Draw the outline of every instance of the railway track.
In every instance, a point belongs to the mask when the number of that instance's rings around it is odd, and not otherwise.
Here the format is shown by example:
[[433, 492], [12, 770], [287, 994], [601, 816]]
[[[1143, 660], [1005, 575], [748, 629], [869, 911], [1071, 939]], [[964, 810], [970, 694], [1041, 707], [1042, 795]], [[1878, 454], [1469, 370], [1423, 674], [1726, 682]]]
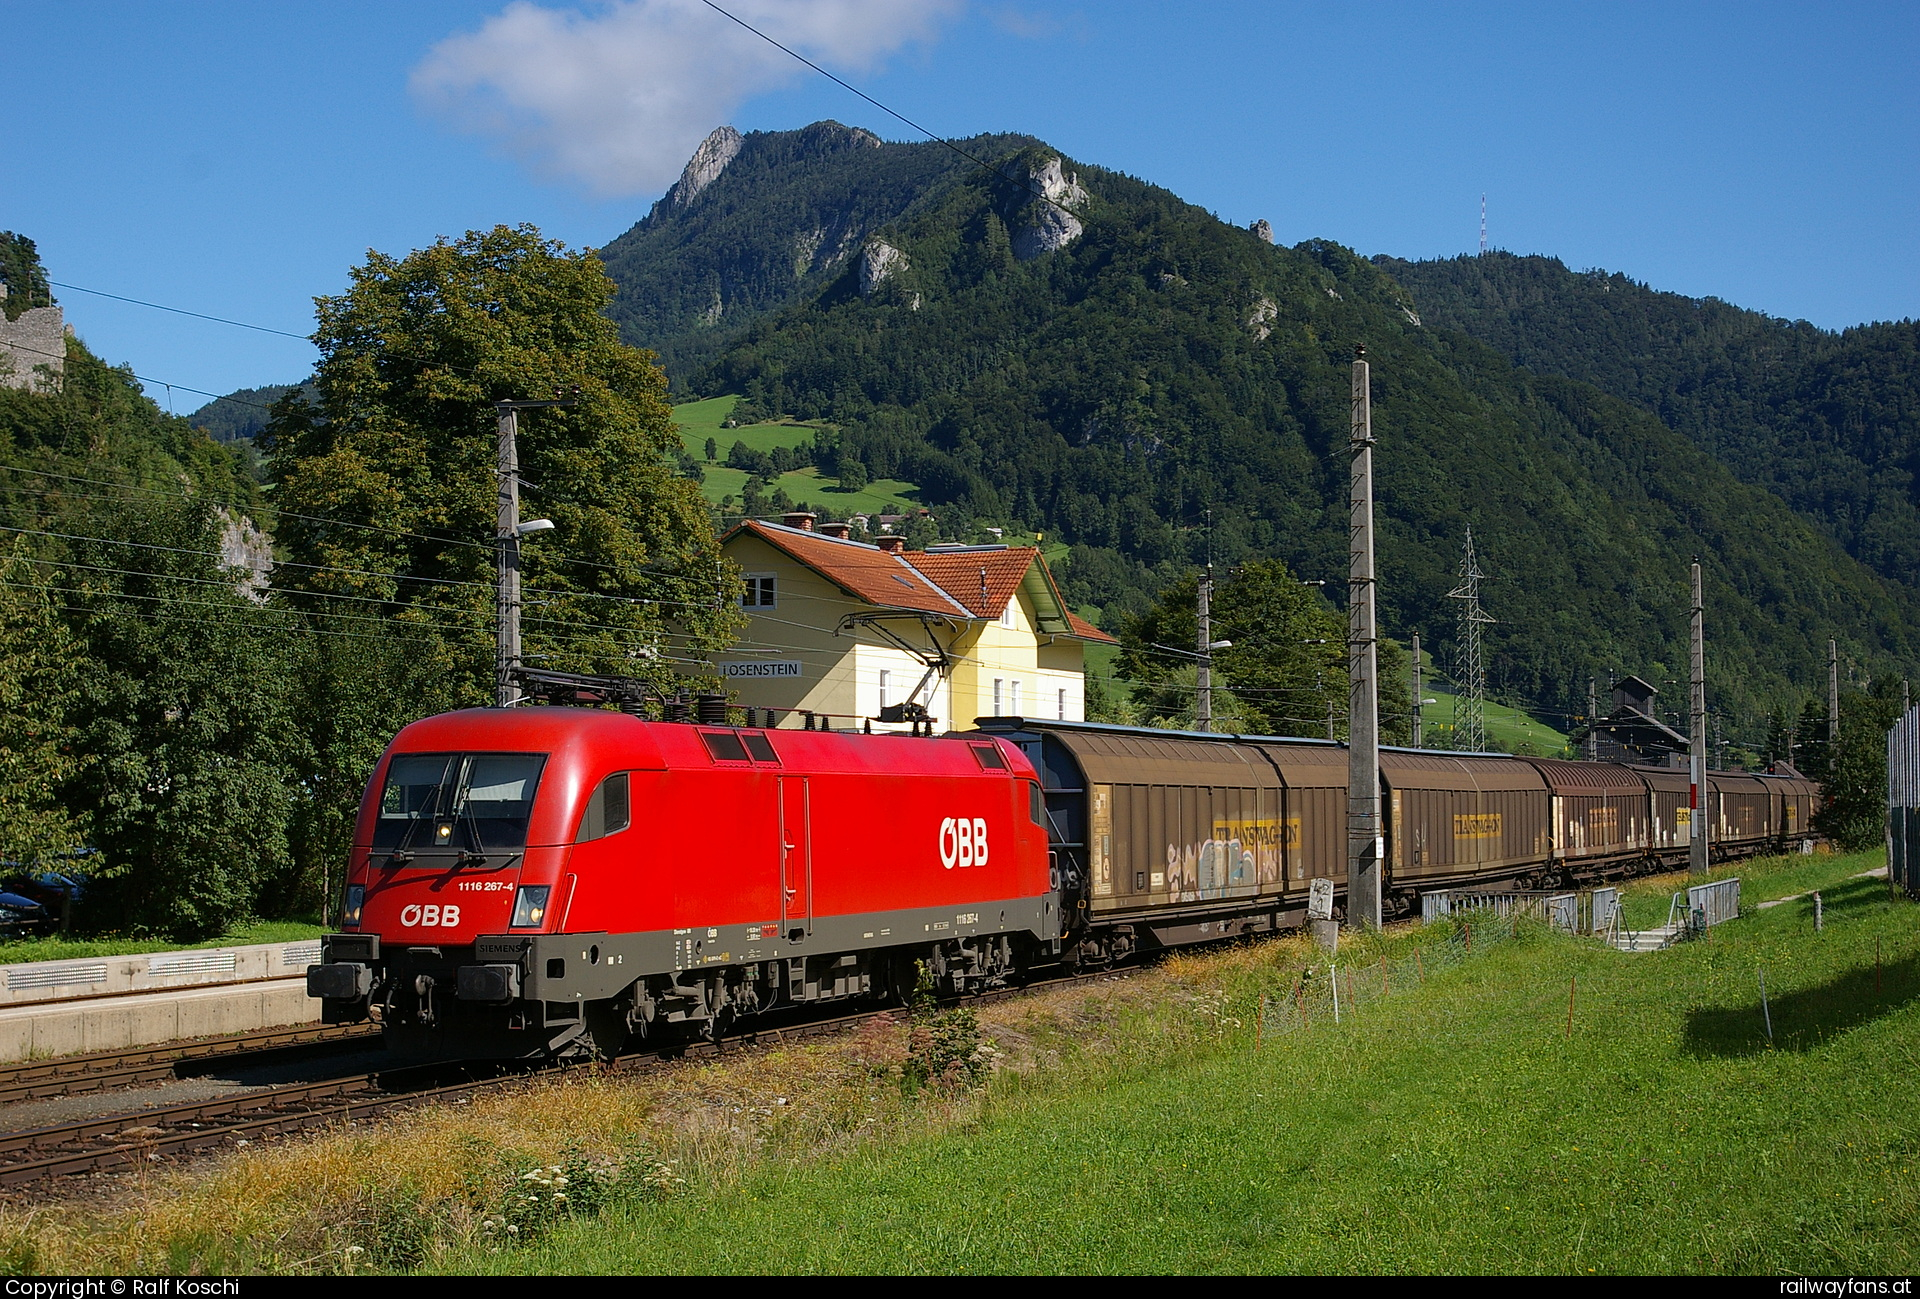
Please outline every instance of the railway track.
[[379, 1032], [361, 1024], [278, 1028], [220, 1037], [137, 1047], [0, 1066], [0, 1103], [104, 1091], [187, 1076], [235, 1062], [270, 1063], [370, 1047], [378, 1043]]
[[[452, 1100], [586, 1066], [558, 1064], [529, 1066], [512, 1062], [453, 1062], [411, 1065], [312, 1082], [275, 1086], [231, 1097], [185, 1103], [0, 1134], [0, 1186], [16, 1186], [56, 1177], [132, 1166], [373, 1117], [403, 1109]], [[670, 1066], [680, 1061], [749, 1053], [790, 1041], [845, 1032], [887, 1011], [868, 1008], [852, 1014], [771, 1025], [711, 1041], [697, 1040], [625, 1055], [607, 1065], [616, 1073], [630, 1075]], [[1072, 984], [1128, 975], [1130, 970], [1101, 970], [996, 990], [950, 1003], [972, 1005], [998, 1002]], [[363, 1029], [323, 1040], [361, 1045], [378, 1036]], [[229, 1058], [211, 1054], [209, 1042], [181, 1045], [203, 1049], [192, 1059]], [[175, 1068], [182, 1056], [170, 1060], [121, 1068]], [[137, 1052], [120, 1052], [79, 1059], [103, 1059]], [[164, 1048], [141, 1048], [142, 1052], [162, 1053]], [[238, 1035], [232, 1042], [261, 1035]]]

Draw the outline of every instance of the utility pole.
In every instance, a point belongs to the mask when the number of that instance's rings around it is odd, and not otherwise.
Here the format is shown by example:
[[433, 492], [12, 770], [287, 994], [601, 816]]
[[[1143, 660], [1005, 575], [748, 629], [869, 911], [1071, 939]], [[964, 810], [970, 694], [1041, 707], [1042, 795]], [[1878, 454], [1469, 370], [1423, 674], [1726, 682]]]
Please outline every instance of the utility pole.
[[1587, 694], [1587, 714], [1588, 732], [1585, 743], [1585, 756], [1588, 761], [1596, 761], [1598, 745], [1597, 728], [1597, 681], [1590, 675]]
[[1203, 569], [1198, 586], [1197, 617], [1198, 628], [1197, 643], [1197, 663], [1196, 730], [1203, 732], [1211, 731], [1212, 722], [1211, 646], [1210, 599], [1213, 581], [1212, 565], [1209, 561]]
[[1828, 649], [1829, 668], [1828, 701], [1829, 707], [1828, 728], [1827, 779], [1831, 781], [1838, 760], [1840, 744], [1840, 712], [1839, 705], [1837, 641], [1830, 638]]
[[1412, 691], [1411, 748], [1418, 749], [1423, 748], [1423, 709], [1422, 700], [1423, 686], [1420, 636], [1415, 632], [1412, 636]]
[[1697, 559], [1691, 565], [1692, 594], [1690, 642], [1691, 714], [1690, 741], [1690, 802], [1689, 869], [1692, 874], [1705, 875], [1710, 869], [1709, 831], [1703, 796], [1706, 786], [1707, 747], [1706, 706], [1704, 668], [1703, 607], [1701, 567]]
[[528, 534], [553, 528], [551, 520], [539, 519], [522, 523], [519, 516], [519, 470], [517, 450], [518, 410], [575, 405], [573, 400], [497, 402], [497, 502], [496, 539], [499, 547], [496, 607], [496, 707], [509, 707], [519, 702], [520, 694], [515, 675], [521, 664], [521, 540]]
[[1382, 876], [1384, 845], [1379, 786], [1378, 692], [1373, 527], [1372, 453], [1374, 443], [1370, 407], [1370, 371], [1363, 346], [1357, 348], [1352, 368], [1351, 472], [1350, 479], [1349, 719], [1348, 912], [1350, 920], [1368, 929], [1379, 929], [1382, 919]]

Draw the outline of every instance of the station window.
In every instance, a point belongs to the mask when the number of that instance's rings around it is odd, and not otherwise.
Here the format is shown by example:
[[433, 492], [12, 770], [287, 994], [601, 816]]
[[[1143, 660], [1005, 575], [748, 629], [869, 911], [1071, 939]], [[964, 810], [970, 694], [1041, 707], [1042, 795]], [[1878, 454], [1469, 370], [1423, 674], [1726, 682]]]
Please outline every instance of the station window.
[[1003, 715], [1004, 679], [996, 678], [993, 683], [993, 695], [992, 699], [993, 707], [992, 715], [997, 717]]
[[576, 837], [576, 843], [585, 843], [612, 835], [628, 828], [630, 821], [630, 778], [628, 773], [618, 773], [603, 780], [590, 797]]
[[741, 607], [771, 608], [776, 606], [776, 577], [772, 574], [747, 574], [744, 578], [744, 588], [741, 600]]
[[1057, 716], [1058, 720], [1067, 720], [1067, 691], [1064, 687], [1057, 690], [1058, 702], [1058, 711]]
[[878, 672], [878, 701], [880, 709], [887, 707], [891, 701], [889, 697], [890, 691], [890, 682], [891, 674], [890, 670], [883, 669]]
[[999, 620], [1000, 627], [1010, 629], [1016, 629], [1018, 624], [1017, 619], [1017, 597], [1010, 599]]

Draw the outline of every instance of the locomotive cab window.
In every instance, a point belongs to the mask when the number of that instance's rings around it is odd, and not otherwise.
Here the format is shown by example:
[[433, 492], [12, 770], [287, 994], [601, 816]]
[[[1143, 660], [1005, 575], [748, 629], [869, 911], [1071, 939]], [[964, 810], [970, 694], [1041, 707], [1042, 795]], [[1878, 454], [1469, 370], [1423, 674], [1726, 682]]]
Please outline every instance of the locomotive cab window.
[[1002, 771], [1008, 770], [1007, 763], [997, 747], [990, 744], [973, 744], [969, 745], [979, 765], [985, 770]]
[[1047, 823], [1043, 794], [1040, 785], [1029, 781], [1028, 785], [1029, 797], [1029, 812], [1032, 823], [1038, 826], [1045, 827]]
[[546, 754], [398, 754], [390, 761], [374, 832], [374, 848], [402, 852], [482, 852], [525, 847], [532, 808]]
[[754, 761], [766, 763], [778, 763], [779, 759], [768, 737], [763, 732], [749, 731], [741, 735], [746, 748]]
[[628, 828], [630, 821], [630, 778], [628, 773], [618, 773], [603, 780], [590, 797], [575, 843], [585, 843], [612, 835]]

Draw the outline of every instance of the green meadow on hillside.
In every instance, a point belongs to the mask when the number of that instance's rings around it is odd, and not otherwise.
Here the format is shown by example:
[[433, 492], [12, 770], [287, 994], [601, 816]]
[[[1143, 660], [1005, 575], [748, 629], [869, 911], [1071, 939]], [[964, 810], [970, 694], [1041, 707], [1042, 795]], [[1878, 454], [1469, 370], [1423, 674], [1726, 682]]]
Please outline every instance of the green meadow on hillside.
[[[750, 475], [725, 463], [729, 451], [736, 441], [758, 451], [770, 451], [777, 447], [797, 447], [810, 442], [821, 423], [777, 420], [728, 429], [722, 426], [739, 397], [723, 396], [675, 406], [674, 413], [686, 451], [703, 465], [702, 493], [716, 505], [729, 496], [739, 498]], [[767, 495], [783, 490], [789, 498], [841, 516], [856, 513], [898, 513], [918, 508], [919, 489], [914, 483], [879, 478], [858, 491], [847, 491], [810, 466], [774, 477], [767, 484]], [[705, 444], [710, 437], [717, 443], [718, 459], [705, 462]]]
[[[1484, 706], [1486, 733], [1491, 744], [1497, 751], [1549, 757], [1564, 756], [1569, 742], [1568, 735], [1550, 726], [1523, 710], [1488, 699]], [[1440, 749], [1453, 747], [1452, 733], [1459, 701], [1458, 696], [1445, 686], [1434, 683], [1430, 678], [1422, 684], [1426, 696], [1438, 702], [1425, 706], [1423, 717], [1425, 746]]]

